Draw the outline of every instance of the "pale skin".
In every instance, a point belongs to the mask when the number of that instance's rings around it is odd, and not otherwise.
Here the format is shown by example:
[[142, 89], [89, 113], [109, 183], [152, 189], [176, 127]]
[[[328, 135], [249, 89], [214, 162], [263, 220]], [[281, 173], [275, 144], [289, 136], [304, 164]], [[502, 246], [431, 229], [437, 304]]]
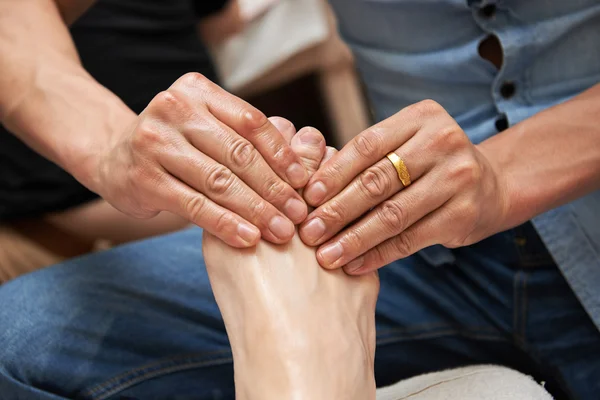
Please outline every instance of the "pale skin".
[[[236, 396], [238, 400], [302, 399], [321, 400], [342, 399], [375, 400], [374, 362], [375, 348], [375, 308], [379, 285], [376, 272], [352, 278], [341, 270], [328, 271], [320, 267], [315, 258], [315, 249], [304, 245], [297, 234], [287, 245], [274, 245], [262, 240], [255, 248], [240, 250], [229, 246], [210, 234], [203, 234], [203, 253], [214, 294], [224, 319], [234, 358]], [[301, 158], [311, 174], [318, 168], [325, 153], [325, 140], [319, 132], [310, 128], [302, 129], [296, 136], [290, 123], [281, 133], [291, 141], [292, 148]], [[324, 159], [333, 156], [335, 150], [329, 148]]]

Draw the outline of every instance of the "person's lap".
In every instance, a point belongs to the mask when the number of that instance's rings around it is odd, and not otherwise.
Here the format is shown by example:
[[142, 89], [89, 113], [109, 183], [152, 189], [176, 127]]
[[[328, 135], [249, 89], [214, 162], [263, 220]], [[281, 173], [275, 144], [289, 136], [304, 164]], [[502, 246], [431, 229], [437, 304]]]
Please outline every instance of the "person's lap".
[[[0, 393], [10, 394], [10, 398], [153, 399], [228, 399], [234, 396], [232, 360], [225, 329], [211, 291], [202, 258], [200, 229], [191, 230], [126, 246], [66, 263], [22, 277], [0, 288]], [[575, 398], [587, 399], [600, 389], [600, 336], [555, 267], [544, 257], [524, 253], [515, 246], [513, 253], [507, 251], [513, 238], [506, 233], [470, 248], [454, 251], [456, 263], [435, 268], [418, 255], [395, 263], [380, 271], [381, 289], [377, 312], [378, 344], [376, 359], [376, 378], [381, 386], [419, 373], [470, 364], [491, 363], [508, 365], [547, 381], [556, 388], [559, 384]], [[497, 254], [489, 250], [499, 246], [503, 251]]]

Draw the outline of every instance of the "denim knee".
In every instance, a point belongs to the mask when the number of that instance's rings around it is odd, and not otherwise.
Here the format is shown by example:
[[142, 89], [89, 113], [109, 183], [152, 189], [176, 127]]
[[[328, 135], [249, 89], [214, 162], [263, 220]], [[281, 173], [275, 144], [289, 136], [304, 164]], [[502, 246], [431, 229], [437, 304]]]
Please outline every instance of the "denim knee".
[[48, 348], [54, 347], [54, 340], [58, 338], [58, 333], [53, 330], [57, 323], [56, 319], [66, 315], [54, 306], [56, 293], [54, 289], [52, 275], [44, 271], [26, 275], [0, 286], [0, 345], [0, 371], [1, 379], [9, 378], [21, 382], [28, 382], [33, 379], [28, 375], [33, 369], [45, 364], [42, 359]]

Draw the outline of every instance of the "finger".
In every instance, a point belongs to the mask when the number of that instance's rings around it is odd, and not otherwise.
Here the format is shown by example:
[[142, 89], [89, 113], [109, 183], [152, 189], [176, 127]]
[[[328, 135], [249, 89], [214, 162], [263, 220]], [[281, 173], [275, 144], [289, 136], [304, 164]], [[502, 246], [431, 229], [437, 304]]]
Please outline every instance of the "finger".
[[319, 206], [337, 194], [345, 187], [360, 173], [383, 158], [388, 153], [398, 148], [407, 141], [421, 128], [424, 117], [432, 113], [436, 103], [431, 101], [426, 101], [403, 109], [395, 115], [377, 124], [361, 133], [351, 141], [336, 155], [323, 166], [309, 181], [305, 190], [304, 197], [308, 204], [314, 206]]
[[310, 175], [314, 174], [317, 170], [325, 153], [326, 146], [325, 139], [321, 132], [311, 127], [302, 128], [292, 139], [291, 144], [292, 150], [299, 156], [308, 172]]
[[183, 76], [174, 83], [169, 90], [179, 91], [185, 94], [192, 102], [205, 104], [210, 113], [241, 136], [250, 141], [278, 176], [295, 188], [304, 187], [308, 180], [308, 173], [283, 137], [263, 113], [241, 99], [229, 93], [201, 75], [196, 73], [191, 73]]
[[216, 204], [202, 194], [175, 178], [171, 177], [162, 183], [165, 190], [161, 192], [165, 194], [163, 209], [178, 215], [201, 227], [231, 246], [237, 248], [246, 248], [254, 246], [259, 242], [261, 236], [259, 229], [243, 218], [236, 214]]
[[[189, 120], [182, 129], [184, 135], [193, 146], [209, 157], [228, 168], [255, 192], [267, 202], [271, 204], [284, 213], [294, 223], [299, 223], [306, 218], [308, 211], [307, 207], [301, 196], [290, 186], [279, 178], [250, 142], [237, 134], [223, 123], [199, 112], [195, 120]], [[283, 140], [283, 136], [277, 130], [276, 134]], [[293, 129], [287, 126], [287, 130]]]
[[160, 162], [167, 171], [194, 189], [203, 194], [215, 203], [239, 215], [260, 229], [263, 238], [274, 243], [284, 243], [290, 240], [296, 231], [294, 225], [272, 205], [262, 198], [242, 181], [230, 170], [188, 144], [184, 143], [175, 151], [161, 153], [159, 157]]
[[[384, 157], [359, 175], [339, 194], [319, 207], [309, 215], [306, 221], [300, 228], [300, 236], [305, 243], [310, 246], [316, 246], [328, 240], [353, 221], [404, 188], [393, 164], [388, 158]], [[402, 159], [409, 170], [412, 179], [417, 181], [434, 163], [423, 152], [420, 141], [416, 137], [411, 139], [400, 148], [394, 151]]]
[[387, 240], [400, 234], [418, 221], [442, 206], [452, 197], [451, 185], [440, 183], [440, 176], [429, 174], [419, 181], [382, 203], [353, 225], [346, 229], [320, 248], [317, 252], [317, 258], [322, 267], [329, 269], [339, 268]]
[[284, 118], [280, 117], [269, 117], [269, 121], [275, 126], [285, 139], [286, 143], [290, 144], [292, 139], [296, 133], [296, 129], [292, 123], [288, 120]]
[[327, 146], [326, 149], [325, 154], [323, 158], [319, 167], [323, 166], [326, 162], [330, 160], [336, 153], [337, 155], [338, 150], [333, 147], [329, 146]]
[[449, 214], [438, 211], [425, 217], [395, 237], [391, 238], [360, 256], [346, 265], [343, 270], [348, 274], [353, 275], [363, 275], [386, 265], [397, 260], [405, 258], [427, 247], [441, 243], [438, 239], [441, 227], [448, 226], [453, 223]]

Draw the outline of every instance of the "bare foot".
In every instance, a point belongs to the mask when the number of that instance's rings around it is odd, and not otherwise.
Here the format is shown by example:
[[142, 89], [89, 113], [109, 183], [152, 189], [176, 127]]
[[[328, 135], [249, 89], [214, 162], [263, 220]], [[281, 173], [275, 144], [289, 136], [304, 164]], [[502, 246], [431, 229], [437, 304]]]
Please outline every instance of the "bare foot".
[[[316, 400], [370, 400], [375, 398], [374, 364], [375, 342], [375, 307], [379, 285], [376, 273], [358, 277], [350, 277], [341, 270], [328, 271], [320, 267], [316, 259], [315, 250], [304, 245], [297, 234], [289, 245], [277, 246], [263, 241], [254, 249], [241, 250], [231, 248], [216, 238], [205, 233], [203, 245], [205, 259], [214, 293], [225, 322], [233, 351], [237, 400], [303, 399]], [[324, 140], [319, 132], [314, 130], [301, 130], [292, 140], [292, 147], [303, 159], [309, 169], [316, 170], [325, 152]]]

